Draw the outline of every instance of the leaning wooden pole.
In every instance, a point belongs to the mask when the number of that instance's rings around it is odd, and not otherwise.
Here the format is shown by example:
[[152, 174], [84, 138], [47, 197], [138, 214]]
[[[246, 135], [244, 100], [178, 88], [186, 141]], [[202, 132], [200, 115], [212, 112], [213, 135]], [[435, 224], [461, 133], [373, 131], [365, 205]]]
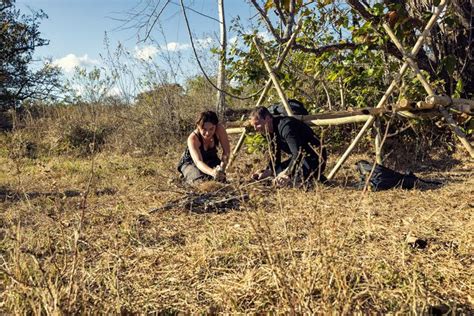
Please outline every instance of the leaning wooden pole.
[[[301, 19], [298, 23], [292, 35], [288, 41], [287, 42], [285, 47], [277, 61], [274, 67], [275, 71], [279, 70], [283, 64], [283, 63], [291, 49], [296, 39], [297, 35], [301, 29], [303, 20]], [[270, 77], [266, 82], [263, 90], [255, 106], [256, 107], [260, 106], [262, 103], [271, 87], [272, 81]]]
[[290, 107], [287, 98], [282, 89], [278, 79], [275, 73], [267, 59], [262, 48], [259, 43], [259, 40], [255, 37], [254, 36], [253, 41], [253, 42], [258, 51], [267, 70], [269, 74], [275, 88], [276, 89], [279, 96], [286, 111], [288, 116], [293, 116], [293, 112]]
[[[300, 20], [297, 25], [292, 35], [288, 41], [285, 47], [277, 61], [274, 67], [278, 71], [282, 65], [294, 42], [302, 26], [302, 20]], [[228, 163], [226, 168], [230, 167], [234, 161], [244, 142], [246, 134], [246, 130], [244, 129], [240, 136], [238, 141], [232, 152]], [[255, 106], [256, 107], [261, 105], [271, 87], [272, 81], [270, 77], [266, 82], [263, 90]]]
[[375, 146], [375, 151], [376, 163], [378, 164], [382, 164], [383, 160], [382, 147], [382, 140], [381, 121], [379, 117], [375, 120], [374, 124], [376, 132], [374, 144]]
[[[406, 53], [402, 45], [399, 41], [390, 27], [384, 22], [383, 26], [389, 36], [403, 55], [406, 61], [415, 73], [418, 79], [422, 84], [425, 90], [428, 94], [427, 99], [440, 99], [435, 95], [434, 91], [429, 83], [423, 75], [418, 67], [418, 66], [411, 56]], [[474, 150], [467, 138], [465, 134], [456, 123], [452, 117], [449, 113], [441, 104], [438, 108], [441, 113], [450, 127], [454, 132], [460, 141], [466, 149], [472, 158], [474, 158]], [[449, 97], [446, 102], [450, 102]]]
[[439, 106], [439, 110], [452, 130], [453, 130], [472, 158], [474, 158], [474, 151], [471, 145], [467, 139], [465, 134], [464, 133], [460, 128], [451, 115], [443, 106]]
[[243, 144], [246, 137], [246, 129], [244, 128], [235, 147], [230, 156], [228, 163], [226, 167], [228, 169], [232, 164], [237, 154], [240, 150]]
[[[433, 27], [446, 5], [447, 0], [441, 0], [440, 4], [439, 4], [434, 13], [428, 22], [411, 51], [411, 56], [416, 56], [423, 44], [425, 40], [428, 36], [431, 29]], [[374, 123], [375, 117], [371, 116], [364, 125], [359, 132], [353, 141], [349, 146], [344, 153], [339, 159], [336, 164], [331, 171], [327, 178], [332, 179], [335, 175], [342, 165], [347, 159], [368, 128]], [[395, 88], [398, 85], [409, 66], [407, 61], [405, 61], [399, 71], [399, 75], [394, 79], [381, 99], [376, 107], [378, 108], [384, 105]]]

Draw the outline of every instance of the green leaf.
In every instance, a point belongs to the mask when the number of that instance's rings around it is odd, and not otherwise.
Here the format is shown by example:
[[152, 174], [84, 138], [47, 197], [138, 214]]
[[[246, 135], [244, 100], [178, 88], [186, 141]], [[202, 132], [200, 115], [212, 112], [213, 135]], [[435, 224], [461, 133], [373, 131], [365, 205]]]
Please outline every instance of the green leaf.
[[330, 81], [335, 81], [338, 77], [338, 73], [334, 72], [332, 72], [328, 74], [327, 79]]
[[455, 90], [453, 96], [455, 98], [460, 98], [461, 96], [461, 94], [463, 90], [463, 84], [462, 79], [459, 79], [456, 84]]
[[442, 63], [444, 66], [449, 75], [452, 76], [454, 72], [457, 60], [455, 56], [451, 55], [449, 55], [443, 59]]
[[383, 4], [379, 3], [378, 3], [374, 5], [372, 9], [373, 14], [377, 16], [380, 16], [384, 14], [384, 8]]
[[264, 6], [265, 11], [267, 11], [271, 9], [274, 5], [273, 0], [267, 0], [267, 1]]

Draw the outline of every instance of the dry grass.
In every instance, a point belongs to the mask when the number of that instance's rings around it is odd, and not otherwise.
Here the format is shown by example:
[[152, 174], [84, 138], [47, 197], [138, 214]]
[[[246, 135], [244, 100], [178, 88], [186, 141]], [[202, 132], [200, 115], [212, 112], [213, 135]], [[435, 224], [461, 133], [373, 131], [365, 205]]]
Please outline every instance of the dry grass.
[[[223, 189], [249, 194], [249, 200], [241, 203], [239, 208], [222, 213], [195, 213], [181, 208], [148, 214], [150, 209], [182, 196], [189, 189], [175, 184], [175, 164], [180, 153], [175, 150], [163, 154], [141, 158], [104, 152], [91, 159], [60, 156], [41, 156], [36, 159], [13, 157], [2, 148], [0, 160], [0, 310], [4, 313], [24, 314], [87, 313], [98, 311], [105, 313], [145, 312], [188, 313], [258, 313], [262, 312], [295, 313], [390, 313], [452, 312], [469, 314], [474, 312], [474, 193], [473, 162], [464, 160], [445, 172], [426, 171], [422, 176], [445, 180], [444, 187], [434, 190], [362, 192], [353, 188], [355, 174], [348, 167], [340, 173], [334, 186], [319, 186], [307, 192], [290, 189], [277, 190], [263, 185], [244, 186], [240, 176], [248, 173], [252, 162], [248, 156], [240, 158], [241, 164], [229, 174], [235, 184]], [[409, 235], [428, 241], [425, 249], [413, 248], [405, 241]], [[197, 188], [201, 193], [223, 188], [217, 184]]]

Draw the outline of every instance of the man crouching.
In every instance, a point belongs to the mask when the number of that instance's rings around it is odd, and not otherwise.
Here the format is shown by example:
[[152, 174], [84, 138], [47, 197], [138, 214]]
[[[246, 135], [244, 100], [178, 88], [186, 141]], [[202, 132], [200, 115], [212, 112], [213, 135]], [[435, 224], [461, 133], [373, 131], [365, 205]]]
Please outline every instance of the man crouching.
[[[253, 174], [252, 179], [259, 180], [272, 176], [276, 176], [273, 181], [277, 187], [283, 187], [288, 185], [293, 181], [293, 185], [297, 184], [308, 184], [313, 181], [318, 181], [325, 182], [326, 179], [323, 174], [326, 165], [327, 157], [326, 149], [323, 147], [311, 128], [303, 122], [292, 117], [284, 116], [273, 117], [266, 107], [261, 106], [253, 110], [250, 115], [250, 123], [256, 131], [267, 137], [270, 145], [270, 161], [265, 169]], [[290, 156], [287, 160], [281, 161], [282, 150]]]

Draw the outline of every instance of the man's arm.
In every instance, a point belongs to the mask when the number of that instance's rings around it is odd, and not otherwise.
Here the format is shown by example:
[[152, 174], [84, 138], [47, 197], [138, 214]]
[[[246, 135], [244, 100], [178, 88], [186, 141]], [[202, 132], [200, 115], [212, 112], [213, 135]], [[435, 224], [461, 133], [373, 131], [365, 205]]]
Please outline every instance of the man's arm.
[[268, 142], [270, 159], [267, 165], [264, 169], [260, 170], [252, 175], [253, 180], [261, 180], [275, 175], [275, 171], [281, 163], [281, 151], [280, 147], [277, 143], [277, 139], [272, 137], [267, 133], [267, 140]]

